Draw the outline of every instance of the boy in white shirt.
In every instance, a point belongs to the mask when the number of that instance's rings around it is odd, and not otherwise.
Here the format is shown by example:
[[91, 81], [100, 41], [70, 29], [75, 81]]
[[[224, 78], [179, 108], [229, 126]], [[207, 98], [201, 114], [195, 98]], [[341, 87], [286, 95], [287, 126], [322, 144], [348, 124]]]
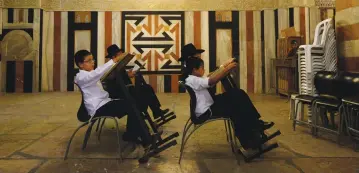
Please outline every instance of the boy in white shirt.
[[132, 107], [128, 101], [124, 100], [113, 100], [109, 98], [109, 94], [104, 90], [102, 85], [100, 79], [115, 63], [119, 61], [119, 57], [117, 56], [103, 65], [98, 67], [94, 70], [94, 60], [92, 55], [89, 51], [85, 50], [79, 50], [75, 55], [75, 63], [80, 69], [79, 73], [76, 76], [74, 82], [79, 86], [83, 93], [84, 103], [86, 108], [88, 112], [90, 117], [105, 116], [111, 116], [121, 118], [126, 115], [128, 115], [127, 122], [126, 133], [131, 134], [132, 138], [126, 140], [137, 142], [138, 137], [140, 137], [144, 146], [147, 146], [151, 144], [151, 136], [147, 127], [142, 117], [137, 116], [132, 109]]
[[212, 86], [214, 86], [233, 69], [237, 67], [237, 63], [232, 60], [229, 61], [220, 67], [220, 71], [217, 75], [209, 77], [203, 77], [204, 73], [204, 66], [203, 60], [197, 57], [190, 57], [186, 59], [186, 66], [183, 70], [183, 76], [185, 79], [185, 84], [193, 89], [196, 95], [197, 102], [195, 112], [198, 122], [203, 122], [212, 117], [228, 117], [233, 121], [235, 128], [235, 134], [239, 139], [244, 149], [252, 148], [257, 149], [262, 143], [266, 137], [263, 131], [270, 127], [268, 126], [264, 126], [260, 123], [259, 114], [256, 110], [246, 93], [242, 90], [235, 88], [222, 94], [216, 95], [212, 98], [208, 90]]

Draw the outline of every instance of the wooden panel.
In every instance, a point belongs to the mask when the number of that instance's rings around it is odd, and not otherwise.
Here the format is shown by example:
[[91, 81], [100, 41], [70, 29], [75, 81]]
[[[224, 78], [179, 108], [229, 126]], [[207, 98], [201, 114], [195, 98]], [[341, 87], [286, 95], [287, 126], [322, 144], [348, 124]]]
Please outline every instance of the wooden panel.
[[7, 66], [6, 69], [6, 92], [11, 92], [9, 93], [15, 92], [15, 88], [16, 74], [16, 65], [15, 61], [8, 61], [6, 65]]
[[171, 92], [174, 93], [178, 93], [179, 91], [178, 83], [179, 75], [172, 75], [171, 78]]
[[232, 49], [232, 30], [230, 29], [217, 29], [216, 32], [216, 62], [217, 66], [218, 66], [224, 63], [230, 58], [232, 58], [233, 54]]
[[[241, 42], [240, 47], [240, 58], [239, 63], [240, 85], [239, 85], [242, 90], [247, 91], [247, 50], [247, 43], [246, 39], [247, 35], [246, 22], [246, 12], [241, 10], [239, 18], [240, 16], [239, 22], [240, 22], [239, 26], [240, 42]], [[272, 28], [274, 28], [273, 26]]]
[[18, 19], [19, 23], [23, 23], [24, 21], [24, 10], [26, 9], [19, 9], [19, 21]]
[[194, 14], [193, 19], [194, 33], [193, 37], [194, 35], [194, 44], [196, 48], [201, 48], [201, 12], [199, 11], [195, 11]]
[[339, 57], [359, 57], [359, 53], [358, 49], [359, 45], [359, 40], [353, 40], [349, 41], [344, 41], [339, 43], [338, 46]]
[[215, 13], [216, 17], [215, 15], [216, 22], [231, 22], [232, 20], [232, 11], [216, 11]]
[[247, 11], [246, 14], [246, 27], [247, 35], [246, 33], [247, 47], [247, 70], [247, 92], [252, 93], [254, 93], [254, 39], [253, 20], [253, 11]]
[[31, 93], [33, 89], [33, 74], [34, 76], [33, 71], [33, 61], [24, 61], [24, 72], [27, 72], [24, 75], [24, 84], [23, 82], [24, 87], [23, 91], [26, 93]]
[[54, 91], [60, 91], [60, 87], [61, 83], [60, 80], [61, 62], [61, 12], [57, 12], [59, 11], [55, 12], [54, 13], [54, 49], [53, 72], [53, 87]]
[[[111, 45], [112, 45], [112, 12], [105, 12], [105, 50]], [[107, 54], [106, 52], [108, 51], [105, 51], [105, 55], [106, 54]], [[119, 44], [118, 46], [120, 46]]]
[[34, 15], [34, 9], [28, 9], [28, 17], [27, 15], [28, 19], [28, 23], [33, 23]]
[[303, 38], [302, 44], [303, 42], [305, 45], [306, 41], [306, 28], [305, 13], [305, 7], [300, 7], [300, 34]]
[[65, 91], [67, 91], [67, 72], [68, 74], [67, 65], [67, 60], [68, 52], [67, 54], [68, 48], [67, 49], [68, 40], [68, 36], [67, 38], [68, 32], [68, 12], [61, 12], [61, 52], [61, 61], [60, 80], [61, 84], [60, 86], [60, 90], [64, 92]]
[[338, 42], [354, 40], [359, 40], [359, 23], [354, 24], [340, 27], [337, 27], [337, 40]]
[[171, 91], [171, 84], [172, 80], [171, 77], [173, 75], [164, 75], [164, 92], [166, 93], [170, 93]]
[[359, 6], [359, 1], [357, 0], [336, 0], [336, 11], [340, 11], [351, 7], [358, 6]]
[[320, 9], [320, 20], [322, 21], [328, 18], [328, 13], [327, 9]]
[[353, 7], [348, 9], [337, 12], [333, 12], [334, 15], [335, 13], [335, 26], [338, 27], [359, 23], [359, 6], [355, 7]]
[[14, 9], [12, 8], [8, 8], [7, 11], [7, 22], [9, 23], [13, 23], [14, 21]]
[[209, 57], [210, 59], [209, 51], [209, 47], [210, 43], [209, 38], [209, 12], [207, 11], [202, 11], [201, 14], [201, 36], [200, 41], [201, 39], [201, 45], [200, 47], [206, 51], [202, 53], [202, 58], [204, 62], [204, 69], [206, 69], [205, 74], [205, 75], [209, 75], [208, 74], [210, 70], [209, 65]]
[[91, 12], [87, 11], [76, 11], [75, 14], [75, 20], [74, 18], [75, 23], [91, 23]]
[[[75, 53], [80, 50], [84, 49], [90, 51], [91, 51], [91, 31], [89, 30], [77, 30], [79, 31], [75, 31], [74, 37], [75, 35], [74, 44], [74, 51]], [[75, 65], [77, 64], [74, 64], [74, 68], [79, 68]]]
[[155, 91], [157, 91], [157, 76], [155, 75], [148, 75], [149, 77], [149, 83], [152, 87], [154, 90]]
[[15, 84], [15, 92], [19, 92], [19, 93], [23, 92], [24, 84], [24, 61], [16, 61], [16, 65], [15, 70], [16, 68]]
[[340, 70], [352, 72], [359, 72], [359, 57], [349, 57], [347, 58], [339, 58], [339, 66]]

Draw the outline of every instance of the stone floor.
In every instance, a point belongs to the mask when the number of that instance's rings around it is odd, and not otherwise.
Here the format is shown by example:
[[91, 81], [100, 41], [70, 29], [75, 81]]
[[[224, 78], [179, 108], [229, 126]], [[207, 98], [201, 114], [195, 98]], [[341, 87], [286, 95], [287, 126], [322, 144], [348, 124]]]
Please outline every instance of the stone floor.
[[[37, 93], [35, 94], [15, 94], [0, 96], [0, 173], [84, 173], [94, 172], [99, 173], [122, 172], [149, 172], [168, 173], [172, 172], [191, 173], [200, 172], [229, 173], [234, 172], [239, 173], [243, 172], [250, 173], [264, 172], [268, 173], [275, 172], [306, 172], [310, 173], [317, 172], [340, 172], [347, 173], [359, 171], [359, 154], [353, 151], [350, 144], [340, 146], [333, 142], [334, 136], [324, 134], [317, 138], [310, 136], [308, 128], [298, 127], [296, 131], [292, 131], [290, 119], [288, 121], [289, 105], [285, 99], [274, 96], [255, 95], [251, 97], [262, 116], [266, 120], [273, 120], [276, 124], [272, 131], [280, 128], [282, 135], [276, 138], [280, 147], [268, 153], [251, 163], [246, 163], [239, 157], [233, 155], [226, 141], [223, 122], [214, 122], [206, 125], [195, 133], [186, 146], [184, 158], [179, 166], [178, 161], [180, 144], [161, 153], [160, 158], [152, 158], [148, 164], [140, 165], [135, 159], [127, 159], [122, 162], [118, 162], [114, 126], [110, 121], [106, 123], [101, 140], [97, 140], [94, 132], [86, 149], [82, 152], [81, 147], [84, 131], [80, 130], [73, 141], [68, 160], [62, 161], [69, 137], [79, 124], [76, 118], [76, 113], [79, 106], [81, 97], [79, 93]], [[175, 110], [178, 117], [164, 127], [165, 133], [178, 132], [182, 133], [182, 129], [189, 115], [189, 99], [187, 94], [158, 94], [164, 107], [171, 107], [175, 103]], [[125, 119], [120, 119], [121, 131], [124, 131]], [[126, 153], [127, 143], [122, 143]]]

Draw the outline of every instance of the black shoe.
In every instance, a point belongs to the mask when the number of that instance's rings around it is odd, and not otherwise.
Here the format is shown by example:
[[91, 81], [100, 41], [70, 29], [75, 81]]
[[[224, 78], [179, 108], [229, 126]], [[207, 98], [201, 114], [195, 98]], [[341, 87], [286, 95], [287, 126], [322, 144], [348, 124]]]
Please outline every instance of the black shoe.
[[127, 142], [132, 142], [136, 144], [142, 144], [142, 141], [136, 137], [133, 137], [136, 135], [132, 135], [127, 132], [126, 132], [122, 135], [122, 139]]
[[253, 132], [253, 134], [252, 138], [248, 140], [243, 142], [243, 143], [241, 142], [243, 149], [247, 150], [250, 149], [256, 150], [260, 148], [261, 148], [262, 144], [263, 146], [264, 141], [266, 141], [267, 137], [268, 136], [263, 133], [259, 132]]
[[166, 110], [161, 110], [162, 114], [165, 115], [171, 110], [168, 109], [164, 109]]
[[268, 129], [272, 127], [274, 124], [274, 122], [265, 122], [261, 120], [259, 120], [259, 122], [261, 126], [263, 129], [263, 131]]
[[160, 118], [164, 119], [164, 115], [166, 115], [169, 111], [169, 109], [161, 110], [160, 108], [159, 111], [157, 111], [153, 112], [154, 119], [156, 119]]

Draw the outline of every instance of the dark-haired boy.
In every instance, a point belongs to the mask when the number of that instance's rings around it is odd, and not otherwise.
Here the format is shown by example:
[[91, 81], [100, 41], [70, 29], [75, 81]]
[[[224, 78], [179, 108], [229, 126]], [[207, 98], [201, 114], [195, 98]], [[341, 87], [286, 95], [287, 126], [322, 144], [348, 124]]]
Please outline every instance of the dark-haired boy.
[[137, 116], [131, 106], [129, 102], [125, 100], [113, 100], [109, 98], [109, 94], [104, 90], [102, 85], [100, 81], [101, 77], [117, 62], [119, 61], [119, 56], [115, 57], [104, 64], [94, 69], [94, 60], [92, 55], [89, 51], [85, 50], [79, 50], [75, 55], [75, 63], [80, 69], [79, 73], [76, 76], [74, 81], [81, 89], [83, 93], [84, 103], [86, 108], [88, 112], [90, 117], [105, 116], [111, 116], [121, 118], [126, 115], [128, 115], [127, 122], [127, 133], [134, 137], [130, 141], [136, 141], [137, 137], [141, 137], [142, 143], [145, 147], [149, 146], [152, 142], [151, 136], [147, 127], [142, 117]]

